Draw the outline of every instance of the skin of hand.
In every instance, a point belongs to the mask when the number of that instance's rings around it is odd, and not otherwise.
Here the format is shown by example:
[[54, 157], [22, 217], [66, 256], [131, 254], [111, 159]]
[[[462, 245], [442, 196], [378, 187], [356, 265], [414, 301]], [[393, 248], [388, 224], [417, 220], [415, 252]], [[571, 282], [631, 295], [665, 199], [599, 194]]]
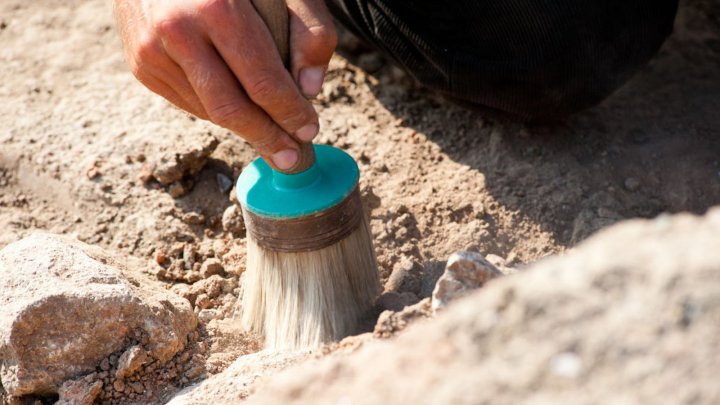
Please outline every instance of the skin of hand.
[[289, 170], [297, 163], [299, 142], [310, 142], [319, 131], [318, 116], [309, 100], [320, 93], [327, 66], [337, 44], [337, 36], [329, 13], [323, 0], [287, 0], [289, 18], [290, 68], [285, 68], [269, 31], [249, 0], [115, 0], [115, 14], [127, 61], [135, 77], [148, 88], [182, 109], [200, 118], [209, 120], [238, 134], [248, 141], [269, 164], [277, 169]]

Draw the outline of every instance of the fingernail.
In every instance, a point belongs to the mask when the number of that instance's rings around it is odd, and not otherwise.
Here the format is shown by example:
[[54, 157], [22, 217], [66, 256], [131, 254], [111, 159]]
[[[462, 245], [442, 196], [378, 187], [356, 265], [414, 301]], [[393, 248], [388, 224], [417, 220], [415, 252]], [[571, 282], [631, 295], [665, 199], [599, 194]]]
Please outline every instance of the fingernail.
[[301, 69], [299, 76], [300, 86], [303, 93], [306, 97], [313, 98], [317, 96], [320, 93], [324, 77], [324, 68], [320, 67], [309, 67]]
[[296, 150], [290, 149], [285, 149], [287, 150], [282, 150], [272, 155], [272, 160], [276, 167], [280, 169], [285, 170], [292, 168], [296, 163], [298, 159], [298, 154]]
[[317, 124], [310, 124], [303, 127], [295, 132], [295, 136], [302, 141], [308, 142], [312, 141], [314, 137], [318, 134], [319, 128]]

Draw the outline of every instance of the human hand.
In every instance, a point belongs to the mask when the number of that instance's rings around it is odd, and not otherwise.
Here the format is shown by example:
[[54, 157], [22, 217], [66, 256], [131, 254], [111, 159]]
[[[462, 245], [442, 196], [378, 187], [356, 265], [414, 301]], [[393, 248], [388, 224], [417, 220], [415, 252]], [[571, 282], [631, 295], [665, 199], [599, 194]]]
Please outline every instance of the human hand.
[[287, 0], [289, 15], [290, 67], [286, 69], [269, 31], [249, 0], [114, 0], [118, 25], [128, 63], [135, 77], [151, 90], [183, 109], [203, 119], [209, 120], [242, 136], [276, 169], [290, 170], [298, 161], [299, 142], [310, 142], [319, 130], [318, 117], [309, 99], [320, 92], [326, 68], [338, 40], [331, 19], [323, 0]]

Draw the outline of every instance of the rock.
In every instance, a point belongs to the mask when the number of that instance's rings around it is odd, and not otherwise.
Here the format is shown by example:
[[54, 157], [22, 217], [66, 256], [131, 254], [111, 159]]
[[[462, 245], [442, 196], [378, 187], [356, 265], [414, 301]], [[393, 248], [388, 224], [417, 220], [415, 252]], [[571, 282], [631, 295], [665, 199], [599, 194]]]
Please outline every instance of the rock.
[[[221, 373], [213, 376], [195, 385], [188, 387], [175, 396], [167, 405], [185, 405], [207, 403], [229, 404], [237, 402], [247, 397], [266, 379], [284, 369], [307, 358], [308, 352], [284, 352], [262, 351], [253, 354], [242, 356]], [[190, 369], [186, 375], [197, 374], [196, 370]]]
[[212, 301], [210, 299], [207, 294], [201, 294], [199, 295], [198, 295], [195, 302], [195, 306], [201, 310], [206, 309], [210, 306], [212, 305]]
[[198, 318], [201, 322], [206, 324], [220, 316], [220, 313], [215, 309], [203, 309], [198, 312]]
[[213, 299], [219, 296], [222, 291], [225, 290], [228, 284], [232, 285], [233, 284], [232, 280], [228, 279], [224, 279], [218, 275], [211, 275], [199, 283], [197, 283], [199, 289], [201, 289], [207, 294], [209, 298]]
[[187, 193], [188, 190], [186, 189], [181, 181], [176, 181], [169, 185], [168, 190], [167, 190], [169, 195], [174, 198], [179, 198], [183, 196]]
[[137, 394], [141, 394], [146, 390], [141, 382], [132, 382], [127, 385]]
[[180, 283], [172, 284], [171, 291], [187, 300], [191, 303], [193, 303], [195, 299], [196, 295], [191, 292], [191, 287], [187, 284]]
[[407, 327], [412, 322], [416, 320], [432, 316], [432, 309], [430, 303], [430, 299], [427, 298], [413, 305], [405, 307], [398, 312], [387, 310], [381, 313], [375, 326], [373, 333], [375, 337], [382, 338], [388, 338], [393, 336]]
[[152, 181], [154, 177], [153, 176], [152, 167], [147, 163], [143, 163], [143, 164], [138, 174], [138, 178], [143, 184], [147, 184], [151, 181]]
[[202, 279], [202, 277], [199, 271], [189, 271], [186, 275], [185, 280], [189, 283], [194, 283]]
[[432, 307], [434, 311], [445, 307], [452, 301], [465, 295], [471, 291], [481, 287], [490, 279], [503, 275], [504, 274], [480, 254], [475, 252], [458, 252], [451, 255], [446, 266], [445, 271], [438, 281], [432, 294]]
[[103, 384], [101, 380], [97, 379], [96, 375], [92, 374], [76, 380], [69, 380], [62, 384], [59, 390], [59, 400], [54, 405], [92, 405], [102, 390]]
[[206, 218], [204, 214], [196, 212], [188, 212], [184, 214], [183, 214], [181, 218], [182, 221], [187, 224], [192, 225], [197, 225], [204, 224], [206, 220]]
[[190, 243], [186, 243], [183, 248], [183, 255], [184, 265], [186, 270], [191, 270], [195, 263], [196, 259], [197, 249], [196, 245]]
[[[602, 231], [563, 256], [545, 259], [510, 277], [503, 277], [440, 312], [436, 317], [411, 326], [393, 339], [368, 342], [351, 354], [333, 355], [286, 369], [260, 388], [244, 402], [249, 405], [286, 403], [319, 405], [343, 403], [422, 404], [480, 404], [591, 403], [720, 404], [720, 387], [717, 383], [717, 372], [720, 368], [720, 247], [720, 208], [701, 218], [685, 214], [651, 220], [631, 220]], [[232, 392], [247, 392], [245, 387], [231, 386], [217, 393], [217, 398], [232, 398]], [[218, 402], [209, 390], [205, 402]]]
[[117, 392], [123, 392], [125, 389], [125, 384], [124, 380], [120, 379], [116, 379], [113, 383], [113, 389]]
[[385, 291], [392, 291], [400, 293], [409, 292], [418, 295], [420, 292], [422, 285], [422, 267], [410, 257], [404, 256], [393, 266], [393, 270], [385, 285]]
[[0, 333], [0, 377], [3, 388], [11, 395], [18, 396], [29, 394], [44, 395], [56, 393], [65, 380], [94, 370], [110, 354], [122, 349], [128, 336], [143, 334], [149, 337], [147, 347], [150, 356], [162, 362], [167, 361], [185, 345], [187, 333], [196, 327], [196, 319], [188, 302], [180, 297], [147, 280], [142, 271], [147, 264], [136, 259], [112, 256], [99, 248], [90, 246], [69, 238], [43, 233], [36, 233], [25, 239], [7, 246], [0, 253]]
[[237, 206], [233, 204], [227, 208], [224, 212], [222, 216], [222, 226], [224, 231], [234, 234], [240, 234], [245, 231], [244, 221], [242, 216], [241, 209]]
[[218, 145], [218, 140], [209, 134], [195, 143], [189, 144], [183, 144], [178, 147], [181, 151], [168, 153], [162, 156], [154, 166], [152, 172], [154, 178], [160, 183], [164, 185], [169, 185], [178, 182], [188, 175], [195, 175], [205, 166], [207, 159], [212, 153]]
[[229, 177], [224, 174], [220, 173], [216, 173], [216, 181], [218, 185], [218, 187], [221, 193], [226, 194], [231, 190], [233, 186], [233, 182], [232, 181]]
[[191, 368], [187, 371], [185, 373], [185, 377], [189, 380], [194, 380], [201, 376], [204, 372], [205, 371], [203, 366], [198, 365]]
[[213, 258], [211, 258], [204, 261], [201, 266], [200, 273], [204, 279], [214, 275], [222, 275], [224, 272], [224, 268], [220, 260]]
[[117, 379], [123, 379], [134, 374], [143, 364], [147, 358], [147, 352], [141, 347], [136, 345], [125, 351], [118, 361], [118, 367], [115, 375]]

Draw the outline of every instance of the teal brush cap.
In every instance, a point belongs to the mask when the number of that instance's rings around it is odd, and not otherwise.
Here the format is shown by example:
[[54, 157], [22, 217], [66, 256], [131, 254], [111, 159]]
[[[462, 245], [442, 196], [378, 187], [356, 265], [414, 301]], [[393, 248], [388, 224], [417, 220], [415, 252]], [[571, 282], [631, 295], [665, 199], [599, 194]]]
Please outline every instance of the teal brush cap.
[[284, 174], [274, 170], [261, 158], [257, 158], [243, 170], [237, 181], [237, 197], [243, 207], [256, 215], [275, 218], [296, 218], [322, 212], [343, 202], [356, 188], [359, 177], [358, 167], [354, 159], [342, 150], [326, 145], [314, 145], [316, 161], [310, 168], [303, 172], [295, 174]]

